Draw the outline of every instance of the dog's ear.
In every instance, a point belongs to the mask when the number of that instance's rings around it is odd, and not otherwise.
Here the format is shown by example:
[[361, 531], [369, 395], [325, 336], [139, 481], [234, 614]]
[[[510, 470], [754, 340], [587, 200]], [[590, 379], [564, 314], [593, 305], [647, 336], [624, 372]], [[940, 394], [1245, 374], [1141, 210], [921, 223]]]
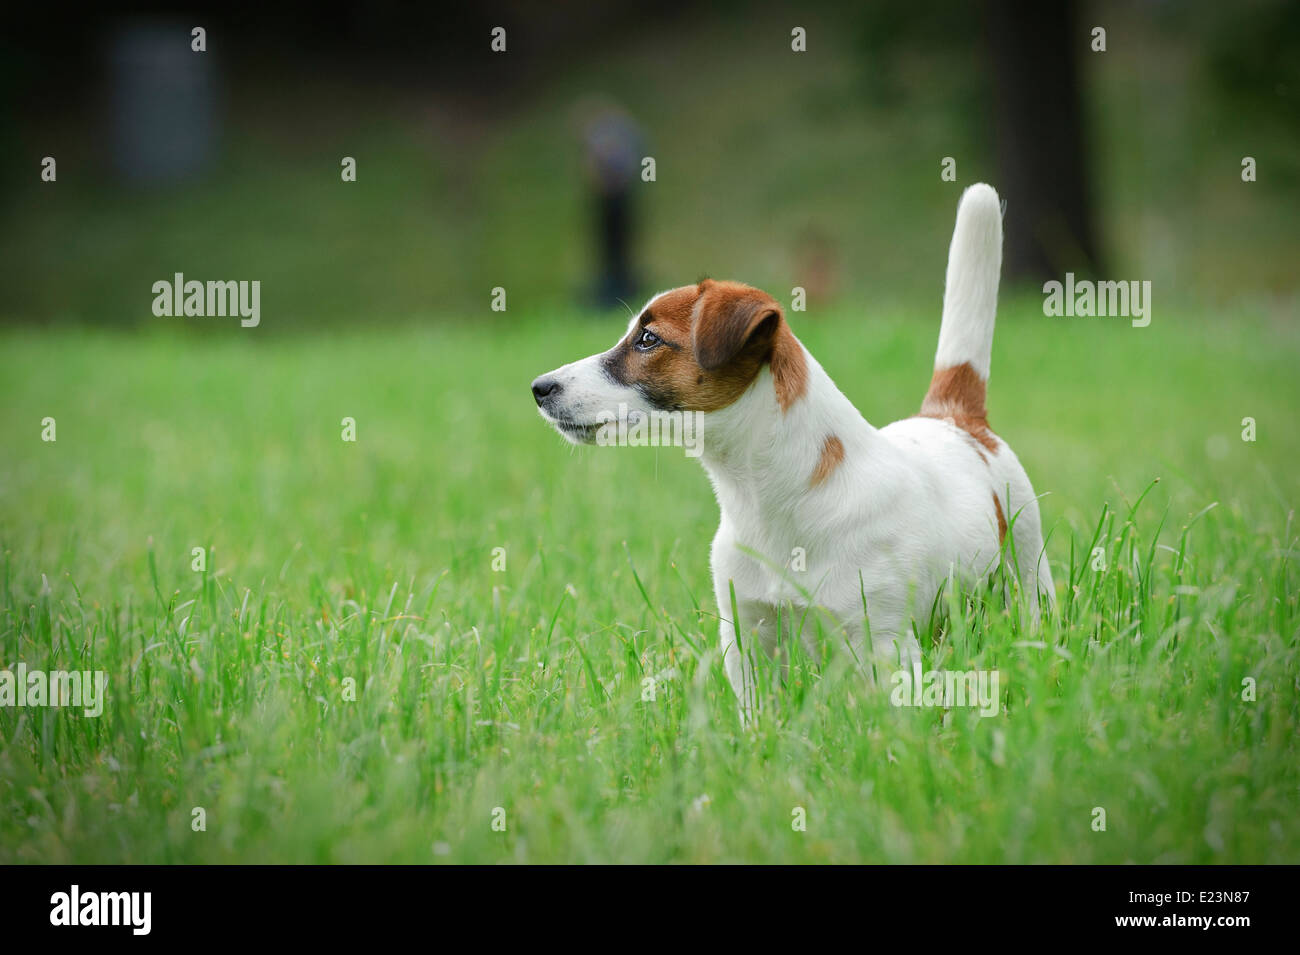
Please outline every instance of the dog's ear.
[[769, 356], [776, 333], [783, 319], [781, 308], [775, 300], [760, 290], [737, 284], [706, 281], [701, 284], [701, 297], [696, 306], [698, 314], [693, 326], [693, 349], [697, 363], [704, 371], [716, 371], [744, 354], [761, 362]]

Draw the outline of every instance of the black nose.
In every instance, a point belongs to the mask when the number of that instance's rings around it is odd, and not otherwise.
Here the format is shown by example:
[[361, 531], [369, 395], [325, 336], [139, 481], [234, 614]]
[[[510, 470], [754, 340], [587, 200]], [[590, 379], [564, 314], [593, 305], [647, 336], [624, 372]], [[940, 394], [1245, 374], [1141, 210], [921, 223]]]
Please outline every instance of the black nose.
[[555, 379], [547, 376], [541, 376], [533, 381], [531, 387], [536, 403], [540, 406], [547, 397], [553, 394], [558, 394], [561, 389], [561, 387]]

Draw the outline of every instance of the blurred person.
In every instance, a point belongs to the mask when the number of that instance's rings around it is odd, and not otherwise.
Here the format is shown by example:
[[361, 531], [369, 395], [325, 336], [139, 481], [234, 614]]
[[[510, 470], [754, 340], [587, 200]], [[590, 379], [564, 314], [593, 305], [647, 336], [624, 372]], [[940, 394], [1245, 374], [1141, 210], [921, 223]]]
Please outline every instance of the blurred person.
[[194, 178], [202, 174], [213, 162], [218, 136], [218, 100], [215, 62], [205, 50], [196, 52], [190, 26], [178, 20], [138, 20], [117, 29], [106, 38], [109, 67], [111, 153], [118, 175], [134, 183], [170, 183]]
[[635, 210], [633, 190], [638, 182], [646, 142], [640, 128], [627, 111], [612, 101], [601, 98], [593, 98], [580, 103], [575, 111], [582, 140], [584, 173], [592, 194], [598, 272], [590, 293], [593, 304], [602, 308], [629, 301], [636, 296], [637, 284], [632, 263]]

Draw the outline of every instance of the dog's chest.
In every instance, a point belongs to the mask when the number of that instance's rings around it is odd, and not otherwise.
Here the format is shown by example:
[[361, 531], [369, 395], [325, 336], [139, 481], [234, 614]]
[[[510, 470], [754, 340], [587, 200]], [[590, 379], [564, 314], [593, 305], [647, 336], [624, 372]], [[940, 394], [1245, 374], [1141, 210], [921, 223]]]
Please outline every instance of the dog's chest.
[[824, 535], [788, 528], [776, 529], [755, 525], [744, 528], [724, 523], [714, 543], [714, 569], [721, 579], [734, 585], [738, 599], [774, 606], [783, 605], [804, 608], [815, 606], [830, 608], [855, 603], [858, 593], [857, 574], [848, 572], [848, 568], [866, 568], [870, 577], [871, 560], [854, 543], [860, 543], [856, 529], [846, 527], [838, 535]]

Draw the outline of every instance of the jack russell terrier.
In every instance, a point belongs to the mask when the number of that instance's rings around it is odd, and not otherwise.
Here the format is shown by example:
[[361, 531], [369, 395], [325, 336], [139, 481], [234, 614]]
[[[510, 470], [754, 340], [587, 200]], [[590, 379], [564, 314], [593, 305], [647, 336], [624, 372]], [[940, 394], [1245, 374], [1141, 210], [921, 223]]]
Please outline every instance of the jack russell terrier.
[[[999, 198], [991, 186], [977, 183], [961, 196], [949, 256], [941, 326], [932, 380], [917, 415], [877, 429], [865, 420], [791, 331], [776, 300], [758, 289], [734, 282], [707, 280], [653, 296], [615, 347], [538, 377], [530, 386], [541, 414], [572, 443], [593, 443], [596, 432], [622, 404], [632, 417], [670, 411], [702, 412], [702, 463], [711, 478], [722, 515], [710, 554], [725, 670], [746, 719], [756, 705], [752, 642], [772, 657], [812, 603], [833, 615], [857, 661], [865, 662], [868, 636], [872, 655], [908, 669], [921, 666], [914, 622], [927, 620], [945, 583], [976, 584], [988, 578], [1005, 554], [1011, 555], [1036, 622], [1041, 600], [1050, 606], [1054, 595], [1034, 490], [1015, 454], [988, 426], [985, 404], [1001, 262], [1002, 224]], [[803, 556], [802, 585], [788, 568], [795, 554]]]

